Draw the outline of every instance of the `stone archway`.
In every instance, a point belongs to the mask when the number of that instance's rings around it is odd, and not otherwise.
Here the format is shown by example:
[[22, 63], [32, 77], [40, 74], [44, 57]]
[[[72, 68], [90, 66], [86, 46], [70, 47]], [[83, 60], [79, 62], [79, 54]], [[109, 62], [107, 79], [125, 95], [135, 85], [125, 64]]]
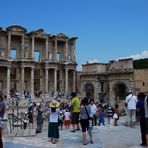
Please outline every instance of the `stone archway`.
[[93, 100], [94, 96], [94, 88], [93, 84], [88, 83], [85, 85], [85, 89], [86, 97], [90, 99], [92, 98]]
[[121, 100], [125, 100], [126, 92], [126, 85], [123, 83], [119, 83], [115, 85], [117, 86], [114, 87], [115, 97], [115, 102], [120, 102]]

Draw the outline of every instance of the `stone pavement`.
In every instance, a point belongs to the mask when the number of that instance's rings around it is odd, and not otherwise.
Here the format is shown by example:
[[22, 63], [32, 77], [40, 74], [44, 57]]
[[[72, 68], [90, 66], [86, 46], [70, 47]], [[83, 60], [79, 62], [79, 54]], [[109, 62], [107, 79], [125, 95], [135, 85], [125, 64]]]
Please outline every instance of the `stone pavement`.
[[60, 138], [57, 144], [52, 144], [48, 138], [47, 135], [47, 130], [48, 124], [44, 123], [43, 129], [42, 133], [37, 134], [35, 137], [17, 137], [11, 138], [4, 135], [3, 139], [4, 143], [4, 148], [142, 148], [139, 144], [141, 143], [140, 136], [140, 129], [138, 124], [135, 128], [133, 128], [125, 127], [123, 124], [125, 120], [125, 117], [121, 117], [119, 122], [119, 126], [115, 127], [112, 125], [98, 126], [94, 127], [93, 132], [93, 138], [94, 144], [90, 144], [89, 141], [89, 137], [87, 134], [87, 140], [88, 144], [86, 146], [82, 144], [82, 132], [80, 131], [76, 131], [76, 133], [71, 133], [70, 130], [71, 129], [67, 130], [66, 129], [60, 130]]

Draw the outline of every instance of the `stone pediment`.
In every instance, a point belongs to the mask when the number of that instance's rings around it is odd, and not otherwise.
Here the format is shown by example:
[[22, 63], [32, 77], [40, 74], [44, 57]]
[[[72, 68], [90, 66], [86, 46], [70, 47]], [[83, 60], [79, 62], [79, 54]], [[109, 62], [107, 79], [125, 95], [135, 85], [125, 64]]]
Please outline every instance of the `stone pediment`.
[[45, 37], [46, 36], [46, 32], [45, 34], [44, 29], [41, 28], [30, 32], [30, 34], [32, 34], [36, 36], [37, 37]]
[[41, 29], [38, 29], [32, 32], [39, 34], [44, 34], [44, 29], [40, 28]]
[[60, 34], [57, 34], [57, 37], [63, 38], [61, 37], [65, 38], [66, 36], [66, 38], [68, 37], [64, 34], [62, 33], [58, 33]]
[[20, 32], [27, 32], [27, 28], [26, 30], [24, 27], [17, 25], [12, 25], [6, 28], [7, 31]]

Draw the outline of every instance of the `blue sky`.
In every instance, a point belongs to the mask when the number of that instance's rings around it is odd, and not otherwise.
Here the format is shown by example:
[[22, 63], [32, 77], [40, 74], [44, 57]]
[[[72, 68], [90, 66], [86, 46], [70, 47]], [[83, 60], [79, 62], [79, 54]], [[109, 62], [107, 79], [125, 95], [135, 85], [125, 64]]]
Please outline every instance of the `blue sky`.
[[102, 63], [107, 62], [111, 60], [129, 56], [134, 57], [143, 58], [148, 57], [148, 0], [1, 0], [0, 19], [0, 26], [4, 28], [10, 25], [15, 24], [21, 25], [25, 27], [28, 31], [31, 31], [40, 28], [44, 28], [45, 32], [53, 34], [57, 34], [61, 32], [69, 36], [77, 36], [78, 38], [76, 48], [76, 59], [78, 64], [83, 64], [87, 61], [98, 61]]

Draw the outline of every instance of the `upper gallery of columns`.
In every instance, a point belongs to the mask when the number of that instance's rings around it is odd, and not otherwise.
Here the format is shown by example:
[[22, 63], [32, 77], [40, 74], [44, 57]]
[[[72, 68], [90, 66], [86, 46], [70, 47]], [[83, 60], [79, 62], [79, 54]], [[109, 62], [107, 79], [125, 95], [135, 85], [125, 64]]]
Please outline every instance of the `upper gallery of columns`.
[[[11, 25], [4, 29], [0, 26], [0, 58], [5, 58], [9, 60], [11, 59], [20, 60], [29, 60], [39, 62], [62, 62], [62, 63], [66, 62], [75, 63], [76, 61], [75, 57], [76, 43], [77, 37], [70, 37], [62, 33], [60, 33], [56, 35], [49, 34], [43, 31], [45, 30], [41, 29], [38, 29], [30, 32], [25, 28], [21, 26], [17, 25]], [[11, 56], [12, 52], [12, 51], [16, 52], [14, 57]], [[36, 56], [38, 56], [37, 60]]]

